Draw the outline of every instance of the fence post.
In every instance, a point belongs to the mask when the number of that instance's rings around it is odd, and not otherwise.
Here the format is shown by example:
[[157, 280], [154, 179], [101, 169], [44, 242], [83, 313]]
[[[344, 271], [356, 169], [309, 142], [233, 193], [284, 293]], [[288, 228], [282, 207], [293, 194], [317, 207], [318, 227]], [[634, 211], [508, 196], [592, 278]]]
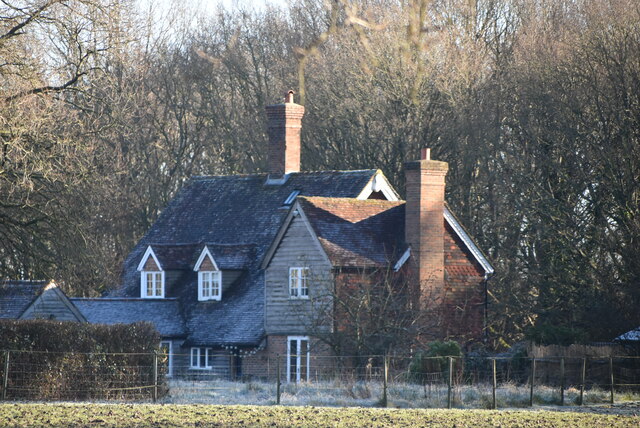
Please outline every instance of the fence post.
[[492, 409], [496, 409], [497, 407], [496, 391], [497, 387], [497, 383], [496, 364], [496, 358], [492, 359]]
[[10, 351], [5, 351], [4, 354], [4, 368], [3, 379], [2, 400], [6, 400], [8, 384], [9, 369], [10, 355]]
[[154, 404], [157, 400], [158, 396], [158, 352], [154, 349], [153, 356], [153, 384], [152, 397]]
[[609, 356], [609, 362], [610, 382], [610, 403], [614, 405], [614, 383], [613, 362], [613, 358]]
[[529, 404], [531, 408], [533, 406], [534, 396], [535, 375], [536, 371], [536, 358], [532, 356], [531, 365], [531, 369], [530, 390], [530, 397]]
[[560, 364], [560, 375], [561, 379], [560, 392], [561, 397], [560, 398], [560, 405], [564, 407], [565, 395], [565, 359], [561, 357]]
[[383, 395], [382, 399], [381, 406], [386, 408], [388, 405], [388, 357], [385, 353], [384, 357], [383, 378]]
[[277, 379], [276, 384], [276, 404], [280, 404], [281, 395], [281, 391], [280, 370], [280, 357], [278, 353], [276, 356], [276, 375]]
[[448, 391], [447, 404], [447, 408], [450, 409], [452, 408], [452, 383], [453, 361], [453, 357], [449, 356], [448, 359]]
[[582, 360], [581, 381], [579, 405], [583, 405], [584, 403], [584, 393], [586, 377], [586, 357], [583, 357]]

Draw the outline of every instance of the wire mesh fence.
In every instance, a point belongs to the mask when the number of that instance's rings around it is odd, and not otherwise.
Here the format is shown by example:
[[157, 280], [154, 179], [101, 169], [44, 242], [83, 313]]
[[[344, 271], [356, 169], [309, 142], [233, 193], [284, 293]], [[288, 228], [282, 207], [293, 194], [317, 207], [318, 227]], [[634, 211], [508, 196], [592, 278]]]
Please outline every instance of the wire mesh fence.
[[102, 353], [15, 351], [1, 351], [3, 363], [0, 369], [2, 380], [2, 400], [131, 400], [154, 399], [165, 395], [168, 390], [166, 382], [166, 373], [167, 365], [161, 361], [167, 357], [156, 353]]
[[526, 357], [470, 357], [368, 356], [313, 356], [308, 353], [254, 358], [207, 350], [202, 352], [128, 354], [54, 353], [26, 351], [0, 351], [1, 398], [5, 400], [125, 400], [182, 403], [343, 406], [382, 406], [432, 408], [500, 408], [542, 405], [574, 405], [608, 403], [627, 400], [640, 400], [640, 358], [619, 356], [606, 358], [548, 357], [538, 359]]

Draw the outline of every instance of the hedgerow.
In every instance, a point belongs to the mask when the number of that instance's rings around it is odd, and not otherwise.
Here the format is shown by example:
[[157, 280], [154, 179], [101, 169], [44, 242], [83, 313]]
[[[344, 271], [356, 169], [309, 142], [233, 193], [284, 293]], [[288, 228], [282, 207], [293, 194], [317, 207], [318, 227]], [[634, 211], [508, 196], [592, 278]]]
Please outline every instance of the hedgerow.
[[[154, 353], [158, 348], [160, 336], [151, 323], [104, 325], [43, 320], [0, 320], [0, 349], [2, 362], [0, 372], [3, 379], [7, 359], [9, 359], [6, 397], [13, 399], [78, 399], [119, 399], [149, 397], [154, 390]], [[160, 395], [166, 392], [163, 365], [158, 363], [158, 390]]]

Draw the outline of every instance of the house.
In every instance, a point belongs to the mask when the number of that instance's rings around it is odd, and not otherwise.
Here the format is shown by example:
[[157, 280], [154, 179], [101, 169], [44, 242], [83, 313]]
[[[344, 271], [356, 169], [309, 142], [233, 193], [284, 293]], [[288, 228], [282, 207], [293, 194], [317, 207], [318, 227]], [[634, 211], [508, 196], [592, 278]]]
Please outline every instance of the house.
[[46, 281], [29, 281], [20, 280], [16, 281], [0, 281], [0, 319], [44, 319], [64, 321], [87, 322], [82, 314], [59, 288], [54, 282]]
[[640, 327], [631, 330], [621, 335], [616, 337], [613, 342], [630, 342], [628, 343], [635, 342], [640, 342]]
[[420, 295], [448, 290], [447, 306], [453, 311], [461, 307], [455, 296], [464, 297], [470, 321], [464, 327], [478, 338], [482, 335], [485, 297], [483, 287], [493, 268], [444, 202], [446, 163], [431, 160], [426, 150], [420, 160], [406, 163], [407, 201], [402, 201], [380, 169], [306, 172], [300, 170], [300, 131], [305, 108], [293, 102], [293, 93], [289, 92], [284, 103], [268, 106], [269, 172], [264, 174], [193, 177], [170, 203], [124, 261], [121, 285], [106, 299], [71, 299], [90, 322], [111, 323], [147, 320], [156, 325], [171, 356], [170, 363], [174, 375], [266, 376], [267, 361], [277, 355], [287, 356], [284, 371], [291, 382], [309, 377], [309, 358], [315, 353], [328, 353], [311, 334], [307, 321], [314, 316], [313, 302], [320, 299], [319, 290], [355, 270], [393, 267], [395, 271], [411, 272]]

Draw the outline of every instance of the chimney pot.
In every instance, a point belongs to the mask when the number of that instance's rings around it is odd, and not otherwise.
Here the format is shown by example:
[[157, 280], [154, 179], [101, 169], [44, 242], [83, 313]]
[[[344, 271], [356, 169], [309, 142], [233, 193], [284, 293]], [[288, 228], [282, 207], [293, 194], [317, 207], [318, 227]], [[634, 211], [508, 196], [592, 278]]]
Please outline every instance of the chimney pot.
[[421, 151], [421, 160], [430, 160], [430, 148], [422, 148]]
[[293, 90], [289, 90], [286, 95], [285, 98], [285, 103], [294, 103], [294, 92]]

